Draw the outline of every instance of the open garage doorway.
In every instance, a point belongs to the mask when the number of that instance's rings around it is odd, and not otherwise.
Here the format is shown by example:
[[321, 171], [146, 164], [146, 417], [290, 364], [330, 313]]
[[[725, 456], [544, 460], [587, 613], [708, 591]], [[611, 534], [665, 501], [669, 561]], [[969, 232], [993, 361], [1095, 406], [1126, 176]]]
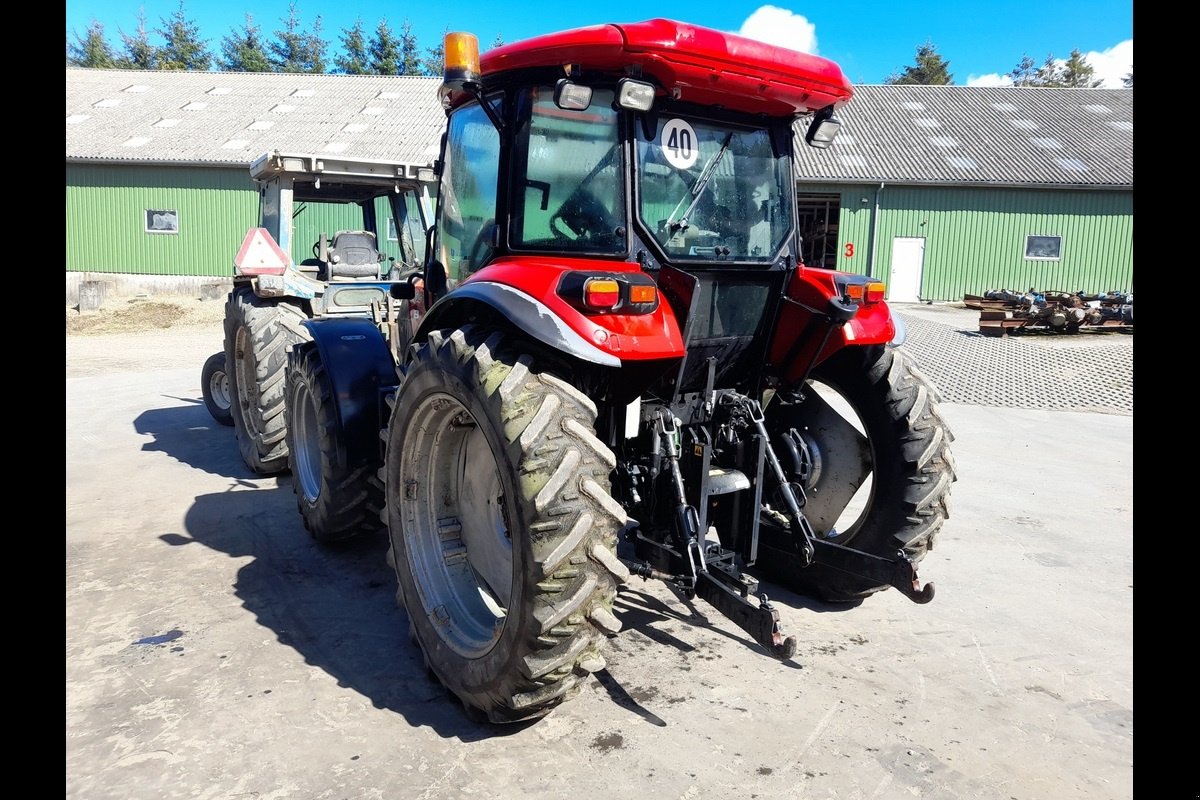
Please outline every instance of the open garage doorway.
[[806, 265], [830, 269], [836, 269], [838, 248], [838, 226], [840, 207], [840, 194], [812, 194], [800, 193], [796, 196], [799, 219], [799, 231], [802, 237], [801, 250], [802, 259]]

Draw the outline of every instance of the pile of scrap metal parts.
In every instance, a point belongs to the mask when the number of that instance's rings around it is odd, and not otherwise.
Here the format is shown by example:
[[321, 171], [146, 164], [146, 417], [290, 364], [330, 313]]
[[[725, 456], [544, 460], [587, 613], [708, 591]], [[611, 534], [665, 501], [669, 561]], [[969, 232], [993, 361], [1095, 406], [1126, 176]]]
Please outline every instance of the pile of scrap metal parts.
[[1132, 332], [1133, 322], [1133, 293], [1111, 292], [1103, 294], [1052, 292], [1039, 292], [1031, 288], [1028, 292], [1015, 292], [1007, 289], [986, 291], [983, 295], [964, 295], [964, 303], [969, 308], [980, 310], [979, 332], [986, 335], [1000, 336], [1027, 331], [1043, 331], [1055, 333], [1075, 333], [1086, 331], [1121, 329]]

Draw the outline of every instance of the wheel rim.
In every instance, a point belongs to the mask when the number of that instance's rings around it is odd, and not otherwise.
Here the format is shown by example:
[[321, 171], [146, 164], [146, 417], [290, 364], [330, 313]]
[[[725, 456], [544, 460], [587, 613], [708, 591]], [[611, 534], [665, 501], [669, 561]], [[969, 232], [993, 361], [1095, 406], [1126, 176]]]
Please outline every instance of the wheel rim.
[[239, 327], [235, 340], [234, 356], [237, 381], [237, 400], [243, 412], [240, 416], [246, 428], [253, 434], [258, 434], [257, 414], [250, 412], [257, 408], [257, 367], [252, 348], [248, 340], [248, 335], [245, 327]]
[[404, 544], [407, 561], [422, 604], [440, 637], [452, 650], [472, 659], [486, 653], [501, 637], [513, 588], [513, 556], [499, 467], [483, 429], [462, 404], [446, 394], [434, 394], [426, 397], [412, 415], [404, 438], [401, 474], [405, 477]]
[[228, 375], [225, 371], [221, 370], [213, 373], [209, 381], [209, 394], [215, 405], [224, 410], [228, 410], [231, 406]]
[[876, 455], [873, 444], [867, 435], [864, 421], [849, 397], [835, 385], [813, 378], [809, 383], [815, 391], [808, 403], [820, 403], [821, 409], [811, 417], [814, 421], [805, 437], [816, 461], [821, 462], [820, 486], [805, 508], [805, 512], [825, 521], [818, 529], [828, 530], [827, 539], [844, 543], [852, 538], [870, 515], [875, 496], [875, 469]]
[[291, 397], [291, 406], [292, 418], [290, 422], [293, 434], [294, 462], [294, 475], [299, 484], [303, 496], [310, 504], [319, 498], [321, 486], [321, 463], [319, 427], [314, 397], [306, 384], [299, 384]]

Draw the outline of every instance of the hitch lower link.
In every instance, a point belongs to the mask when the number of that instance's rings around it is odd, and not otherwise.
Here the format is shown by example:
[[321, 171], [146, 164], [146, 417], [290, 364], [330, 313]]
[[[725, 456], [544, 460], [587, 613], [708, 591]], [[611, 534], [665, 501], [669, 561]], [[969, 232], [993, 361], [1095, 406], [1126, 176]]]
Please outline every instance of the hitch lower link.
[[818, 563], [841, 572], [891, 586], [918, 604], [928, 603], [934, 596], [934, 584], [920, 585], [915, 566], [900, 550], [892, 560], [819, 538], [801, 510], [807, 501], [802, 487], [787, 477], [771, 445], [762, 409], [756, 400], [743, 399], [747, 415], [764, 442], [767, 462], [781, 490], [781, 494], [788, 511], [787, 515], [797, 553], [805, 567]]
[[[661, 572], [646, 563], [623, 560], [633, 574], [646, 579], [662, 580], [689, 597], [699, 596], [749, 635], [771, 655], [782, 660], [793, 657], [797, 649], [797, 642], [794, 636], [784, 636], [781, 630], [778, 610], [770, 603], [766, 594], [757, 591], [758, 582], [750, 576], [738, 573], [722, 564], [715, 564], [692, 577]], [[752, 594], [758, 603], [749, 601]]]
[[[676, 438], [678, 429], [672, 416], [660, 411], [656, 423], [656, 434], [666, 451], [666, 464], [674, 489], [676, 506], [675, 513], [674, 540], [677, 550], [637, 534], [640, 540], [650, 545], [666, 549], [676, 555], [683, 553], [688, 574], [672, 575], [655, 570], [647, 563], [626, 562], [632, 573], [643, 577], [663, 580], [688, 597], [699, 596], [723, 614], [775, 657], [783, 660], [794, 656], [797, 646], [795, 637], [786, 637], [781, 633], [779, 613], [765, 595], [758, 593], [758, 581], [734, 569], [732, 552], [723, 550], [716, 544], [704, 546], [697, 509], [688, 502], [679, 464], [680, 450]], [[749, 600], [753, 594], [758, 602]]]

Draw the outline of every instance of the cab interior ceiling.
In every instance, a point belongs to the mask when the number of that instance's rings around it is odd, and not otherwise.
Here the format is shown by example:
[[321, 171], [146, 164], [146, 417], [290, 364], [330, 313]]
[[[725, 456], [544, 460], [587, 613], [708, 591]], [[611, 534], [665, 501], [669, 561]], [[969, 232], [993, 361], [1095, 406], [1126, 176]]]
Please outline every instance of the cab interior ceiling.
[[394, 193], [394, 187], [376, 182], [372, 184], [358, 184], [321, 178], [320, 188], [316, 188], [314, 181], [296, 181], [293, 186], [293, 200], [313, 202], [361, 202], [371, 200], [379, 196]]

